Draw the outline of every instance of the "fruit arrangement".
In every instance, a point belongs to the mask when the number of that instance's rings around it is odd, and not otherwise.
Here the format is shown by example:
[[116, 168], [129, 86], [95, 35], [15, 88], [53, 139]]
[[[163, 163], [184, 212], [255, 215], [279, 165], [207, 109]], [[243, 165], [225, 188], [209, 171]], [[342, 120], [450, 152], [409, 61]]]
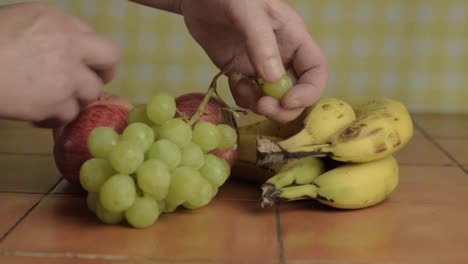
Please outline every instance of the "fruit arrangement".
[[262, 206], [276, 203], [307, 199], [312, 199], [336, 208], [349, 209], [358, 209], [368, 207], [383, 202], [395, 189], [399, 183], [398, 164], [393, 154], [403, 148], [411, 139], [413, 132], [413, 124], [409, 113], [402, 103], [389, 99], [370, 99], [349, 103], [338, 98], [324, 97], [306, 110], [300, 117], [286, 125], [277, 124], [266, 119], [239, 127], [240, 138], [239, 143], [240, 152], [239, 161], [233, 168], [236, 174], [244, 175], [248, 169], [258, 172], [256, 180], [262, 183]]
[[[87, 192], [87, 206], [101, 222], [108, 224], [119, 224], [125, 222], [136, 228], [144, 228], [153, 225], [162, 213], [172, 213], [178, 208], [192, 210], [208, 205], [216, 195], [219, 189], [231, 175], [261, 184], [261, 206], [306, 199], [312, 199], [336, 208], [351, 209], [365, 208], [382, 202], [396, 189], [399, 180], [398, 165], [393, 155], [408, 143], [413, 133], [413, 124], [407, 109], [399, 102], [389, 99], [370, 99], [358, 102], [347, 102], [338, 98], [324, 97], [308, 108], [296, 119], [286, 124], [279, 124], [267, 119], [239, 126], [233, 111], [217, 96], [216, 83], [222, 72], [215, 76], [207, 92], [186, 94], [175, 98], [164, 92], [155, 93], [146, 104], [133, 106], [121, 97], [106, 93], [96, 102], [87, 107], [75, 120], [63, 128], [54, 131], [54, 155], [57, 167], [66, 180]], [[280, 99], [293, 85], [286, 74], [277, 83], [265, 83], [259, 79], [255, 80], [265, 94]]]
[[[70, 183], [80, 186], [87, 194], [87, 206], [101, 222], [108, 224], [118, 224], [124, 222], [135, 228], [143, 228], [153, 225], [162, 213], [170, 213], [181, 207], [192, 210], [205, 206], [214, 198], [218, 191], [231, 174], [231, 167], [236, 160], [238, 136], [236, 122], [233, 114], [216, 94], [216, 81], [220, 74], [213, 80], [207, 93], [190, 93], [175, 98], [164, 92], [155, 93], [147, 103], [133, 107], [122, 99], [116, 102], [103, 99], [90, 106], [80, 113], [79, 117], [62, 129], [55, 131], [55, 158], [58, 169]], [[119, 96], [107, 96], [115, 99]]]

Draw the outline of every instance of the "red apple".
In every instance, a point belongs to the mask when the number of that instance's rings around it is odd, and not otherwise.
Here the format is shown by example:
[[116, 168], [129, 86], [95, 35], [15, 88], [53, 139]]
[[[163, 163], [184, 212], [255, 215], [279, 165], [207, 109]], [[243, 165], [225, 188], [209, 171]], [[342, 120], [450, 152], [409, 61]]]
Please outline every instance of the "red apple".
[[[208, 102], [205, 108], [204, 114], [200, 117], [199, 121], [206, 121], [215, 124], [226, 124], [232, 126], [237, 132], [237, 124], [235, 118], [233, 114], [227, 110], [228, 106], [220, 100], [216, 98], [212, 97]], [[188, 93], [190, 94], [185, 94], [176, 98], [177, 109], [181, 112], [191, 117], [197, 110], [205, 95], [206, 94], [200, 93]], [[238, 151], [236, 146], [236, 148], [224, 150], [220, 149], [216, 149], [210, 152], [210, 153], [215, 155], [225, 160], [229, 163], [230, 167], [232, 167], [238, 155]]]
[[62, 128], [58, 128], [53, 131], [54, 143], [54, 157], [56, 165], [63, 177], [73, 185], [80, 186], [79, 179], [79, 173], [81, 166], [84, 162], [92, 157], [88, 149], [87, 144], [88, 135], [95, 127], [102, 126], [110, 127], [120, 134], [127, 125], [127, 121], [128, 113], [132, 107], [131, 103], [119, 96], [111, 93], [103, 92], [100, 98], [82, 110], [74, 120]]

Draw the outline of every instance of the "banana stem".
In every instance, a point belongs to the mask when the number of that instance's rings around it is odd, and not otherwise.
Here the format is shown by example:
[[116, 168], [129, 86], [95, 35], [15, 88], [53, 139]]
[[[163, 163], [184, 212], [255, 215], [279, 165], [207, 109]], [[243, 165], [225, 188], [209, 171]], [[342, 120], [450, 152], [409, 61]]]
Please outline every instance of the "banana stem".
[[305, 129], [302, 129], [301, 131], [291, 137], [290, 137], [279, 142], [277, 143], [284, 149], [289, 149], [306, 145], [308, 145], [312, 144], [314, 139], [312, 138], [311, 137], [310, 132]]
[[265, 197], [270, 197], [276, 193], [280, 189], [284, 187], [285, 186], [291, 185], [295, 180], [295, 175], [293, 172], [292, 174], [290, 170], [286, 170], [288, 171], [281, 172], [270, 178], [261, 186], [262, 190], [262, 208], [264, 203], [271, 204], [273, 203], [271, 202], [267, 202], [268, 198]]
[[290, 149], [286, 151], [285, 152], [284, 150], [286, 159], [292, 159], [308, 157], [321, 157], [332, 156], [333, 153], [330, 151], [331, 145], [332, 144], [319, 144], [317, 145], [312, 145], [299, 147]]
[[279, 201], [284, 201], [288, 202], [293, 201], [309, 199], [315, 199], [318, 197], [318, 193], [319, 187], [314, 184], [304, 184], [306, 185], [301, 185], [282, 188], [275, 191], [264, 192], [262, 196], [262, 204], [261, 202], [262, 208], [266, 204], [271, 205]]
[[308, 184], [304, 185], [301, 185], [289, 187], [286, 187], [280, 190], [279, 189], [279, 193], [276, 197], [282, 199], [280, 200], [291, 201], [309, 199], [313, 199], [317, 198], [318, 192], [319, 189], [317, 185], [313, 184]]
[[272, 184], [276, 189], [279, 189], [285, 186], [292, 184], [295, 180], [295, 174], [290, 171], [286, 170], [288, 171], [281, 172], [272, 177], [268, 179], [266, 183]]
[[333, 156], [331, 150], [331, 144], [307, 145], [290, 149], [286, 149], [282, 148], [279, 144], [270, 140], [266, 137], [258, 135], [257, 138], [257, 165], [264, 167], [269, 167], [275, 164], [279, 163], [283, 163], [289, 159], [294, 159], [308, 157], [320, 157]]

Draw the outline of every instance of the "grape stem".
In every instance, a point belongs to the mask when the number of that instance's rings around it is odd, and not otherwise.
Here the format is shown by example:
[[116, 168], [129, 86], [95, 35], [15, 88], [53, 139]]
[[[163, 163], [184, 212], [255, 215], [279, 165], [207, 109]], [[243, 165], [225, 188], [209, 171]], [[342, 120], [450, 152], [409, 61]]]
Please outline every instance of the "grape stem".
[[188, 116], [184, 113], [181, 111], [177, 109], [176, 110], [177, 114], [178, 114], [182, 117], [185, 122], [188, 122]]
[[216, 90], [217, 88], [217, 80], [223, 75], [229, 71], [230, 71], [234, 64], [235, 60], [235, 57], [227, 66], [226, 68], [217, 74], [216, 74], [211, 83], [202, 101], [196, 111], [189, 120], [188, 123], [191, 126], [193, 126], [203, 114], [205, 111], [206, 106], [209, 101], [214, 94], [218, 95], [219, 98], [219, 96]]
[[217, 111], [226, 111], [231, 113], [237, 117], [241, 116], [239, 114], [239, 113], [245, 115], [249, 114], [248, 113], [246, 110], [238, 109], [232, 109], [228, 107], [224, 107], [226, 108], [222, 108]]

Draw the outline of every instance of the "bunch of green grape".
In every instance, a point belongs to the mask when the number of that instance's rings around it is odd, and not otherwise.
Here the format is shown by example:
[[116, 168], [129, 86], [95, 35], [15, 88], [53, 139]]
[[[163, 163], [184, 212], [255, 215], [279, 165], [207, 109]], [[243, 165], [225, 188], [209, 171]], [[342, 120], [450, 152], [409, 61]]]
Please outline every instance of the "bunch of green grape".
[[80, 169], [80, 183], [88, 193], [87, 200], [88, 208], [96, 215], [99, 220], [107, 224], [117, 224], [125, 221], [135, 228], [143, 228], [153, 225], [162, 213], [171, 213], [181, 206], [187, 209], [195, 209], [207, 205], [215, 196], [230, 174], [230, 166], [226, 161], [210, 153], [213, 149], [231, 149], [236, 146], [237, 134], [233, 127], [223, 124], [218, 125], [201, 121], [192, 126], [182, 117], [176, 117], [176, 103], [173, 97], [164, 93], [155, 94], [146, 104], [134, 107], [129, 113], [129, 124], [120, 135], [110, 127], [95, 127], [88, 137], [88, 147], [93, 157], [85, 162]]

